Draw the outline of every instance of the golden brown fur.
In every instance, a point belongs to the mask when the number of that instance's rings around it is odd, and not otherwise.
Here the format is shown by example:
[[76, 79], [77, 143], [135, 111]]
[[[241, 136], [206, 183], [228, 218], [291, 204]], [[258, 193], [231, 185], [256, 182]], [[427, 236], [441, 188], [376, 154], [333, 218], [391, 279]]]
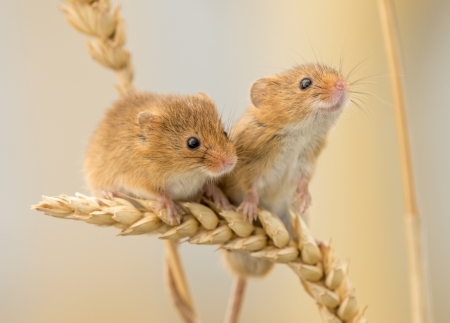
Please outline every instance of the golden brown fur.
[[[106, 114], [93, 136], [86, 153], [85, 170], [90, 187], [95, 190], [120, 191], [136, 196], [149, 198], [159, 194], [167, 194], [173, 199], [186, 199], [198, 194], [206, 180], [221, 175], [220, 160], [224, 158], [236, 159], [234, 147], [225, 133], [214, 103], [204, 94], [184, 96], [178, 95], [160, 95], [149, 93], [138, 93], [119, 99]], [[192, 151], [187, 148], [186, 141], [191, 136], [197, 137], [201, 143], [199, 149]]]
[[[325, 145], [328, 132], [337, 119], [348, 100], [348, 84], [342, 75], [334, 70], [325, 66], [312, 64], [295, 67], [281, 74], [260, 79], [253, 84], [251, 91], [251, 98], [253, 105], [248, 108], [242, 118], [231, 131], [239, 161], [233, 173], [225, 177], [222, 189], [234, 204], [254, 203], [250, 196], [259, 198], [259, 204], [281, 218], [289, 229], [290, 224], [288, 211], [296, 194], [303, 194], [302, 199], [309, 199], [308, 184], [313, 174], [317, 158]], [[246, 264], [246, 257], [227, 253], [228, 265], [235, 267], [234, 272], [241, 276], [258, 276], [260, 272], [266, 272], [271, 265], [267, 262], [259, 261], [260, 268], [255, 269], [255, 261], [250, 264]], [[299, 85], [304, 78], [309, 78], [312, 82], [309, 88], [302, 90]], [[337, 90], [337, 86], [342, 86], [345, 90]]]

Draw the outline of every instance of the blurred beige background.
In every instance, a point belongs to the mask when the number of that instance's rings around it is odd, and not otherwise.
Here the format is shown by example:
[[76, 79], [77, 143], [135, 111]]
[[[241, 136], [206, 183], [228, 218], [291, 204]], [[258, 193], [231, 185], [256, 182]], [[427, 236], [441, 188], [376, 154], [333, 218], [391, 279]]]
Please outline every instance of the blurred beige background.
[[[277, 73], [305, 60], [316, 61], [314, 51], [327, 63], [337, 65], [342, 54], [346, 72], [361, 61], [364, 68], [354, 77], [375, 76], [363, 90], [376, 96], [367, 95], [364, 111], [351, 105], [334, 130], [327, 148], [321, 157], [313, 184], [313, 232], [318, 237], [332, 240], [340, 256], [350, 260], [350, 271], [360, 302], [369, 306], [367, 316], [371, 322], [410, 323], [408, 279], [399, 167], [388, 74], [376, 1], [255, 1], [176, 1], [136, 0], [121, 2], [128, 29], [128, 46], [132, 52], [138, 88], [151, 91], [190, 93], [203, 90], [215, 99], [219, 109], [224, 109], [225, 120], [238, 118], [249, 103], [248, 94], [251, 83], [262, 76]], [[114, 75], [90, 60], [84, 45], [84, 38], [65, 23], [64, 16], [57, 9], [59, 1], [1, 0], [0, 5], [0, 133], [1, 219], [0, 234], [0, 322], [10, 323], [151, 322], [178, 322], [165, 294], [162, 271], [162, 243], [154, 237], [116, 237], [117, 230], [51, 218], [30, 210], [28, 206], [39, 201], [41, 195], [72, 194], [85, 186], [82, 171], [83, 154], [91, 133], [105, 111], [118, 96], [113, 87]], [[450, 297], [449, 212], [450, 153], [448, 148], [450, 111], [448, 98], [450, 43], [449, 1], [398, 1], [397, 5], [402, 41], [408, 99], [408, 108], [420, 208], [424, 216], [428, 241], [430, 283], [435, 322], [448, 322], [447, 301]], [[321, 322], [314, 304], [289, 269], [279, 266], [267, 279], [250, 283], [241, 322]], [[232, 279], [223, 267], [215, 248], [183, 245], [181, 250], [194, 295], [204, 322], [222, 322]]]

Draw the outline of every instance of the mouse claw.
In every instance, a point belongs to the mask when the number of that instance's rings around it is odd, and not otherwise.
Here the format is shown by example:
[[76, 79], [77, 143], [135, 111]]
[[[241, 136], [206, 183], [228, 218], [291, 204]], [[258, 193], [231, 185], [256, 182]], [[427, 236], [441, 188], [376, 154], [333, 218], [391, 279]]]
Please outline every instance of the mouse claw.
[[301, 202], [298, 208], [298, 211], [302, 214], [304, 214], [309, 208], [311, 204], [312, 198], [311, 200], [311, 195], [308, 193], [297, 199], [295, 200], [301, 199]]
[[182, 224], [181, 223], [181, 214], [182, 212], [180, 208], [179, 210], [179, 207], [175, 205], [176, 207], [176, 209], [174, 209], [166, 208], [167, 212], [168, 219], [170, 223]]
[[116, 192], [108, 191], [106, 191], [101, 189], [99, 190], [98, 190], [100, 197], [104, 199], [107, 199], [112, 200], [115, 196], [116, 198]]
[[181, 222], [181, 215], [184, 213], [180, 207], [171, 200], [168, 196], [163, 195], [159, 197], [158, 196], [159, 205], [158, 210], [160, 210], [165, 209], [167, 213], [167, 217], [169, 222], [172, 224], [180, 224]]
[[238, 209], [243, 215], [245, 219], [251, 223], [253, 221], [257, 219], [258, 204], [259, 200], [258, 195], [256, 190], [253, 186], [250, 190], [248, 190], [244, 200], [240, 205]]
[[299, 205], [298, 206], [298, 213], [303, 214], [307, 211], [311, 204], [312, 200], [310, 193], [309, 194], [308, 183], [303, 179], [301, 179], [298, 184], [295, 197], [294, 198], [292, 202], [295, 203], [295, 202], [300, 200], [301, 201]]
[[252, 201], [243, 201], [237, 210], [243, 214], [245, 220], [246, 220], [251, 223], [252, 222], [257, 219], [257, 203], [256, 203]]
[[205, 195], [212, 200], [217, 208], [224, 210], [232, 210], [231, 205], [228, 200], [228, 199], [219, 187], [212, 183], [210, 183], [205, 185]]

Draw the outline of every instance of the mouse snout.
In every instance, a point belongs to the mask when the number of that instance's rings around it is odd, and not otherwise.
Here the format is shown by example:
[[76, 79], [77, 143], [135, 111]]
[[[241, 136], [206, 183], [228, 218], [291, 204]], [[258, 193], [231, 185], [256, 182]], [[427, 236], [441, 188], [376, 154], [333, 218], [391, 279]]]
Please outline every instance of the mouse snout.
[[236, 163], [236, 158], [234, 157], [224, 157], [221, 162], [222, 169], [224, 170], [224, 171], [233, 169]]
[[347, 86], [345, 81], [343, 80], [338, 80], [334, 85], [335, 89], [339, 91], [343, 91], [345, 90]]
[[235, 166], [237, 162], [237, 158], [235, 154], [224, 151], [213, 149], [209, 149], [205, 162], [208, 169], [212, 176], [220, 176], [231, 171]]

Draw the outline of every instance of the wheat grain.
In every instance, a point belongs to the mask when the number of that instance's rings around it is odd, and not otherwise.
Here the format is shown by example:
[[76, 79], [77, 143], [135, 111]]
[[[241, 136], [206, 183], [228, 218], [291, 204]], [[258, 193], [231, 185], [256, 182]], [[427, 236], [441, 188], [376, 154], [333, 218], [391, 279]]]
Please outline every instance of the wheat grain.
[[[154, 201], [140, 200], [126, 197], [107, 199], [90, 197], [77, 193], [75, 197], [64, 195], [53, 197], [43, 196], [42, 201], [31, 207], [53, 217], [78, 220], [101, 226], [114, 226], [121, 229], [120, 235], [160, 234], [160, 238], [174, 240], [184, 239], [193, 244], [217, 244], [231, 251], [248, 252], [253, 256], [277, 263], [287, 264], [299, 278], [305, 290], [317, 303], [322, 320], [326, 323], [338, 322], [353, 323], [365, 323], [364, 309], [358, 305], [355, 290], [348, 276], [348, 264], [338, 258], [331, 244], [323, 243], [316, 243], [300, 216], [291, 212], [293, 240], [285, 239], [286, 229], [276, 216], [262, 209], [258, 210], [258, 216], [263, 228], [254, 226], [244, 221], [242, 215], [236, 211], [226, 212], [197, 203], [190, 202], [180, 203], [185, 212], [180, 224], [167, 223], [167, 218], [160, 215], [165, 211], [157, 210]], [[185, 321], [194, 319], [181, 300], [178, 300], [180, 313], [184, 313]], [[205, 204], [212, 205], [210, 201], [205, 200]], [[173, 275], [169, 268], [168, 275]], [[246, 234], [251, 226], [250, 234]], [[242, 237], [244, 231], [246, 236]]]

